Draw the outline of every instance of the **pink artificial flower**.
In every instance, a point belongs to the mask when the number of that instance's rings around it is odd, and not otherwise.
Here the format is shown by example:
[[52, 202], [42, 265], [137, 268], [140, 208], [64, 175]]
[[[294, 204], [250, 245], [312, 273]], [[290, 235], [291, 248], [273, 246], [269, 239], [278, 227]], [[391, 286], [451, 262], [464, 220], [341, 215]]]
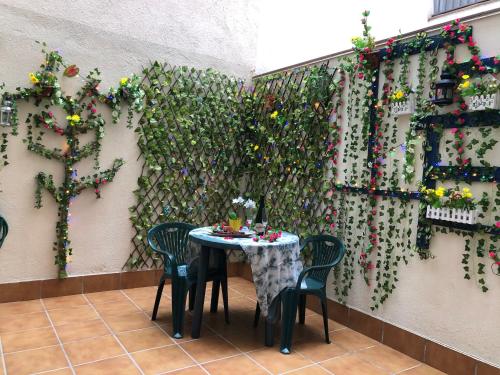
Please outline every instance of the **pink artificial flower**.
[[462, 147], [459, 147], [461, 148], [457, 148], [459, 149], [457, 150], [459, 154], [462, 154], [464, 151]]
[[444, 31], [449, 32], [451, 30], [451, 26], [449, 23], [447, 26], [446, 24], [443, 28]]
[[481, 65], [478, 69], [480, 70], [478, 71], [485, 71], [486, 70], [485, 66]]
[[495, 258], [496, 254], [495, 252], [491, 251], [489, 253], [489, 257], [491, 258]]
[[495, 224], [496, 228], [500, 228], [500, 221], [497, 221]]
[[361, 71], [359, 74], [358, 72], [358, 77], [359, 79], [363, 79], [364, 77], [364, 75]]
[[459, 138], [462, 139], [463, 139], [464, 135], [464, 133], [459, 133]]
[[461, 43], [465, 43], [465, 39], [464, 36], [460, 36], [457, 38], [460, 42]]

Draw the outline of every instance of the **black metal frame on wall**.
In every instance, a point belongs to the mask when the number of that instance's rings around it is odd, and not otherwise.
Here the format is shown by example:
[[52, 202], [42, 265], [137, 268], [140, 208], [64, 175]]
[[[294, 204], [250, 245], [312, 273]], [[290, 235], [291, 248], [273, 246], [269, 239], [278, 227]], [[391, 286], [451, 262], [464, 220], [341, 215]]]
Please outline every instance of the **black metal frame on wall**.
[[[456, 125], [456, 117], [451, 114], [447, 114], [424, 117], [416, 128], [421, 131], [425, 130], [427, 142], [427, 149], [425, 153], [421, 180], [426, 188], [434, 188], [437, 180], [454, 180], [470, 182], [500, 182], [500, 167], [490, 167], [470, 166], [462, 171], [460, 167], [450, 166], [445, 167], [439, 166], [439, 155], [440, 135], [434, 130], [433, 125], [440, 124], [445, 128], [475, 127], [494, 126], [500, 124], [500, 110], [487, 110], [461, 114], [463, 125]], [[372, 190], [365, 188], [339, 184], [338, 189], [345, 192], [395, 198], [420, 200], [422, 194], [418, 191], [413, 191], [382, 189]], [[487, 234], [500, 235], [500, 229], [480, 224], [473, 225], [433, 219], [431, 224], [471, 231], [481, 229]], [[372, 151], [375, 141], [375, 125], [376, 121], [375, 106], [370, 107], [370, 126], [367, 162], [370, 167], [370, 174], [373, 178], [378, 171], [373, 167]], [[401, 43], [394, 48], [392, 58], [400, 57], [404, 51], [411, 56], [420, 52], [419, 48], [410, 43]], [[377, 73], [371, 87], [374, 96], [378, 97], [380, 69], [380, 62], [386, 54], [385, 49], [378, 52], [379, 61], [376, 69]], [[426, 51], [431, 51], [439, 48], [443, 48], [445, 41], [441, 35], [436, 35], [429, 38], [432, 42], [427, 45]], [[472, 75], [485, 74], [477, 71], [471, 71], [467, 62], [459, 65], [460, 70]], [[432, 166], [440, 177], [433, 179], [426, 175], [427, 166]], [[429, 249], [429, 241], [417, 240], [417, 246], [421, 249]], [[494, 57], [482, 59], [483, 64], [488, 67], [494, 67]], [[421, 224], [419, 221], [417, 231], [419, 230]]]

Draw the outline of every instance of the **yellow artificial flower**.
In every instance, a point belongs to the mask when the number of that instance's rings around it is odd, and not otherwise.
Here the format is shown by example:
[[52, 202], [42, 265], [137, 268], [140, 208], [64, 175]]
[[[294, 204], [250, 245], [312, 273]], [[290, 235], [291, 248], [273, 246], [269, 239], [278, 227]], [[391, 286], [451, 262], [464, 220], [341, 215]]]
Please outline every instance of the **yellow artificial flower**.
[[254, 147], [254, 151], [257, 151], [259, 149], [259, 145], [255, 145]]
[[469, 87], [470, 83], [470, 81], [467, 81], [463, 82], [460, 86], [463, 88], [465, 88]]
[[396, 99], [398, 99], [398, 100], [404, 97], [404, 94], [402, 90], [398, 90], [395, 94]]
[[362, 39], [358, 36], [355, 36], [351, 38], [352, 43], [354, 43], [360, 39]]
[[274, 111], [270, 116], [271, 119], [275, 119], [278, 115], [278, 111]]
[[37, 84], [39, 81], [39, 80], [34, 73], [29, 73], [29, 77], [30, 79], [33, 84]]
[[81, 119], [79, 115], [75, 114], [71, 116], [67, 116], [66, 119], [70, 121], [70, 125], [74, 125], [76, 123], [80, 122]]
[[123, 87], [128, 81], [128, 77], [124, 77], [120, 79], [120, 83]]
[[470, 191], [470, 189], [466, 187], [465, 187], [461, 190], [465, 193], [469, 193]]
[[465, 193], [462, 195], [466, 198], [472, 198], [472, 193]]
[[435, 195], [438, 197], [443, 197], [445, 192], [445, 191], [444, 187], [441, 186], [435, 191]]
[[462, 74], [462, 79], [466, 80], [470, 78], [470, 76], [466, 74], [464, 74], [463, 76]]

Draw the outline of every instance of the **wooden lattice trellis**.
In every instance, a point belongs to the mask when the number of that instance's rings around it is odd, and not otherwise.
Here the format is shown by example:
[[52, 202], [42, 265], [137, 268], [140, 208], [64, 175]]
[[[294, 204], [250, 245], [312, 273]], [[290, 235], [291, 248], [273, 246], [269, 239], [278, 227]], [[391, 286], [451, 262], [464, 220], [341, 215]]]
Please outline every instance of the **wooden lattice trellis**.
[[146, 110], [139, 122], [139, 146], [145, 159], [136, 192], [138, 205], [131, 207], [131, 218], [136, 231], [133, 241], [134, 248], [126, 265], [131, 268], [159, 266], [160, 261], [152, 256], [146, 242], [146, 231], [157, 222], [179, 220], [201, 225], [212, 224], [225, 218], [230, 207], [231, 200], [242, 192], [255, 199], [262, 193], [267, 194], [270, 213], [274, 224], [303, 233], [322, 230], [322, 214], [327, 208], [321, 197], [324, 177], [331, 169], [329, 144], [333, 142], [330, 121], [330, 113], [336, 101], [331, 99], [339, 87], [334, 80], [336, 69], [329, 68], [327, 64], [289, 72], [283, 76], [258, 80], [254, 88], [244, 89], [243, 82], [209, 70], [205, 71], [172, 66], [155, 62], [144, 71], [147, 100]]
[[143, 71], [147, 100], [146, 109], [139, 122], [139, 146], [145, 159], [138, 182], [139, 187], [136, 191], [137, 205], [130, 208], [132, 221], [136, 232], [132, 241], [134, 248], [126, 265], [131, 268], [154, 267], [160, 265], [160, 260], [153, 257], [149, 250], [146, 237], [147, 231], [152, 225], [166, 220], [190, 222], [200, 225], [217, 222], [229, 210], [231, 198], [238, 195], [240, 190], [241, 140], [243, 130], [240, 126], [245, 112], [242, 97], [242, 82], [210, 70], [205, 71], [172, 66], [156, 62]]

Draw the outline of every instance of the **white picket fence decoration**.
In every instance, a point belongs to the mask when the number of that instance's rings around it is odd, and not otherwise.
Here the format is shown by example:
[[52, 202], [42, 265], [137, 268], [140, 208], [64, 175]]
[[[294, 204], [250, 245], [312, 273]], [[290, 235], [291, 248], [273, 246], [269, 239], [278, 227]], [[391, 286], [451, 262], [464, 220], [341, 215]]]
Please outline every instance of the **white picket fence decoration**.
[[488, 95], [481, 95], [469, 97], [467, 99], [467, 103], [469, 111], [476, 111], [488, 109], [499, 109], [499, 95], [495, 94], [490, 94]]
[[415, 110], [415, 100], [412, 94], [407, 100], [399, 102], [395, 102], [391, 103], [391, 114], [396, 116], [397, 115], [407, 115], [412, 114]]
[[428, 218], [455, 222], [469, 224], [475, 224], [477, 220], [478, 214], [478, 210], [469, 210], [450, 208], [435, 208], [429, 205], [427, 206], [426, 217]]

